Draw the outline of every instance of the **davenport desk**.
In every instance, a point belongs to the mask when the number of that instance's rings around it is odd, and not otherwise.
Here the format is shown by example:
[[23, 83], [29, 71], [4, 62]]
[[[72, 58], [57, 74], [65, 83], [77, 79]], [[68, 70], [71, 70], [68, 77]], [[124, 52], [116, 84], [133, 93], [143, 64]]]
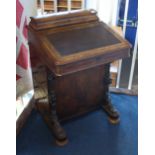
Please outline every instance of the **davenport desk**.
[[[115, 60], [130, 56], [129, 55], [130, 51], [130, 44], [124, 39], [116, 33], [104, 23], [99, 20], [94, 10], [88, 10], [82, 11], [71, 13], [60, 14], [42, 17], [32, 17], [28, 28], [29, 32], [29, 43], [34, 82], [35, 94], [37, 94], [37, 89], [42, 87], [42, 91], [47, 95], [37, 98], [37, 106], [47, 124], [51, 130], [56, 140], [57, 144], [62, 145], [67, 143], [67, 136], [59, 121], [69, 119], [69, 118], [76, 117], [99, 107], [103, 108], [107, 115], [111, 123], [119, 123], [119, 113], [113, 106], [110, 100], [108, 87], [111, 82], [109, 71], [110, 63]], [[36, 81], [36, 78], [45, 80]]]

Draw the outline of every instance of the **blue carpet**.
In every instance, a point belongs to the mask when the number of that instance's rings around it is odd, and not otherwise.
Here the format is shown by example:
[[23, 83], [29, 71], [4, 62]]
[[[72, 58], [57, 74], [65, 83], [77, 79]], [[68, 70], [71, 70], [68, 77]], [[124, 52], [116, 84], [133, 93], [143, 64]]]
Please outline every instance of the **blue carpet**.
[[16, 147], [17, 155], [138, 155], [138, 142], [137, 138], [138, 130], [138, 97], [136, 96], [121, 95], [111, 94], [113, 104], [115, 105], [120, 112], [121, 116], [121, 120], [120, 124], [116, 125], [112, 125], [108, 122], [105, 114], [102, 110], [98, 110], [90, 113], [89, 114], [74, 120], [69, 121], [63, 124], [69, 138], [69, 142], [66, 146], [62, 147], [58, 147], [53, 144], [53, 137], [47, 127], [44, 123], [40, 115], [35, 111], [32, 112], [27, 122], [21, 132], [17, 138]]

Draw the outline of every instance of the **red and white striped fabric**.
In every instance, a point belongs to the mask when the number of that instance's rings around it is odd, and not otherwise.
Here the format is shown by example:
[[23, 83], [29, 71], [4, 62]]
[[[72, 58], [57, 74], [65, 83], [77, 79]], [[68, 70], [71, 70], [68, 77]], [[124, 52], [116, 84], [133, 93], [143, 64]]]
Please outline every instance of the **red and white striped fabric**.
[[23, 5], [22, 4], [20, 0], [16, 0], [16, 92], [17, 96], [16, 97], [20, 96], [24, 94], [33, 89], [32, 77], [30, 64], [29, 53], [28, 43], [27, 26], [27, 19], [26, 12]]

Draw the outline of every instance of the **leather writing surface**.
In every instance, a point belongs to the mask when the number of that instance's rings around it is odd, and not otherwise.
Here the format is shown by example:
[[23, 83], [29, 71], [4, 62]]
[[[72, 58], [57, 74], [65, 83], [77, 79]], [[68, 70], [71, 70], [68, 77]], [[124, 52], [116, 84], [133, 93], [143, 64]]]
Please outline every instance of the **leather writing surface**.
[[121, 42], [112, 34], [112, 33], [105, 29], [103, 25], [101, 24], [100, 24], [96, 26], [79, 29], [70, 30], [70, 31], [59, 32], [49, 35], [48, 34], [48, 39], [59, 53], [59, 54], [63, 56], [77, 53], [83, 51], [97, 48], [111, 45], [116, 44]]

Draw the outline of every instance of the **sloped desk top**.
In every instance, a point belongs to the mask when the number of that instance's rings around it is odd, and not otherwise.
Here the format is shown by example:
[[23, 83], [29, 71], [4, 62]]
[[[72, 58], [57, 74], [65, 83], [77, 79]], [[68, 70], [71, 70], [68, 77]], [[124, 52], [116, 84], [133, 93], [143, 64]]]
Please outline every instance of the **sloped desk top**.
[[75, 29], [68, 31], [62, 32], [58, 32], [54, 34], [47, 36], [47, 37], [49, 41], [55, 48], [59, 53], [62, 56], [79, 53], [79, 52], [93, 49], [112, 45], [115, 44], [121, 43], [122, 42], [118, 39], [108, 31], [105, 30], [104, 27], [102, 23], [89, 27], [87, 27], [80, 29]]
[[130, 48], [130, 44], [124, 39], [110, 28], [104, 23], [99, 21], [94, 10], [88, 11], [82, 11], [74, 13], [70, 13], [63, 15], [57, 15], [45, 17], [40, 18], [36, 17], [31, 18], [31, 21], [29, 27], [29, 41], [33, 46], [36, 50], [38, 55], [42, 60], [55, 74], [55, 75], [60, 76], [78, 71], [99, 65], [103, 64], [122, 58], [129, 56]]

